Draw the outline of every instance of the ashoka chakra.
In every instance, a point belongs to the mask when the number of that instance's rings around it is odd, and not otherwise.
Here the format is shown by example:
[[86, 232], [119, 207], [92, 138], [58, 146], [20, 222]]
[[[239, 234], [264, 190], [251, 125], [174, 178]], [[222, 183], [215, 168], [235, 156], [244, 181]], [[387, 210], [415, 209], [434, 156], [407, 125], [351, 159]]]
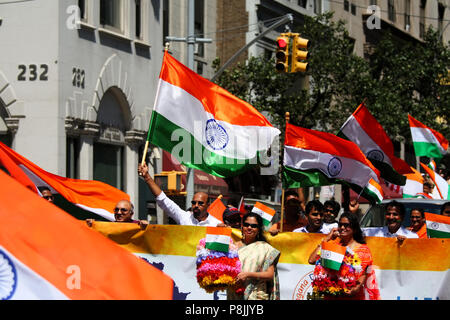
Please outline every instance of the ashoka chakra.
[[206, 136], [206, 141], [207, 143], [212, 149], [217, 150], [223, 150], [227, 145], [229, 141], [229, 137], [225, 129], [213, 119], [207, 120], [205, 132]]
[[15, 291], [17, 282], [17, 274], [14, 265], [7, 255], [0, 250], [0, 300], [7, 300], [11, 298]]

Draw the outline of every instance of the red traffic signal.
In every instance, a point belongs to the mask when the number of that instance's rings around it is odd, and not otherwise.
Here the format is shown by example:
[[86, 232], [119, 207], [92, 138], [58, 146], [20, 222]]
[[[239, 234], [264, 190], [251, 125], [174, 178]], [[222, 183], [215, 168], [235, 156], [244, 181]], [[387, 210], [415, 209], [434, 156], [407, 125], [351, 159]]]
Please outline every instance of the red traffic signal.
[[281, 36], [277, 38], [276, 42], [277, 46], [276, 55], [276, 63], [275, 67], [278, 72], [288, 72], [289, 44], [289, 37]]

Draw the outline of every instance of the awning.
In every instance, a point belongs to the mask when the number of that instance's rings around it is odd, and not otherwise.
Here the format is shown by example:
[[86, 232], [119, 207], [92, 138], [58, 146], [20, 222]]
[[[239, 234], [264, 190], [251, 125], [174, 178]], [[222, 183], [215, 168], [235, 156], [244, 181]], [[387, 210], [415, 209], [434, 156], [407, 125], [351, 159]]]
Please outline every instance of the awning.
[[[211, 175], [199, 170], [194, 169], [194, 192], [204, 192], [212, 197], [216, 196], [223, 195], [224, 197], [228, 195], [228, 185], [224, 179]], [[177, 159], [171, 156], [171, 154], [166, 151], [163, 151], [163, 171], [178, 171], [187, 172], [186, 167], [180, 163]], [[182, 191], [185, 191], [186, 180], [186, 176], [182, 176], [182, 184], [183, 186]]]

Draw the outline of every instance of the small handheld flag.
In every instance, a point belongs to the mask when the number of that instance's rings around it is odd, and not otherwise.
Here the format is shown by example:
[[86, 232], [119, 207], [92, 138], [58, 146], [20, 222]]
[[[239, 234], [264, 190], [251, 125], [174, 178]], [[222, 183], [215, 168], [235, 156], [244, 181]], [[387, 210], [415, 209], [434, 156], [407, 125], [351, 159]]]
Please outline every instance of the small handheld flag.
[[226, 208], [222, 201], [221, 202], [222, 195], [221, 195], [214, 201], [213, 201], [207, 209], [207, 212], [219, 220], [223, 222], [223, 212], [224, 212]]
[[256, 202], [252, 210], [253, 213], [257, 213], [258, 214], [262, 217], [264, 226], [269, 226], [271, 222], [276, 211], [273, 209], [259, 202]]
[[426, 225], [427, 233], [429, 238], [450, 238], [450, 217], [425, 212]]
[[206, 227], [206, 237], [205, 248], [212, 250], [224, 252], [228, 252], [231, 239], [231, 232], [232, 232], [231, 228], [217, 227]]
[[346, 247], [341, 246], [335, 243], [329, 242], [323, 242], [321, 248], [322, 246], [321, 253], [321, 262], [322, 266], [334, 270], [339, 270], [341, 266], [346, 251]]

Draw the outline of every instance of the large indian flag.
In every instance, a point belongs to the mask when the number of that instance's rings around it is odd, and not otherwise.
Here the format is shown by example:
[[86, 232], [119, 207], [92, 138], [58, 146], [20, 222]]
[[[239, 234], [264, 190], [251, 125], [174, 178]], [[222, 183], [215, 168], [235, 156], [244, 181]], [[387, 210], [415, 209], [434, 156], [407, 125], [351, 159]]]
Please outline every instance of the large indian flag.
[[341, 128], [338, 135], [355, 143], [376, 168], [380, 170], [380, 174], [383, 179], [397, 185], [404, 185], [406, 180], [403, 174], [410, 173], [410, 166], [403, 160], [394, 156], [394, 147], [392, 142], [380, 123], [376, 119], [369, 111], [363, 102], [348, 119]]
[[347, 183], [358, 192], [362, 192], [363, 196], [377, 202], [382, 201], [383, 193], [379, 183], [379, 172], [364, 155], [357, 145], [350, 141], [338, 137], [332, 134], [303, 128], [287, 124], [285, 141], [284, 158], [283, 181], [286, 188], [308, 187], [313, 186], [329, 185], [337, 183]]
[[408, 115], [409, 121], [413, 144], [416, 156], [425, 156], [431, 158], [442, 158], [445, 153], [446, 155], [449, 143], [442, 134], [428, 127], [417, 120], [410, 115]]
[[102, 182], [93, 180], [84, 180], [67, 178], [53, 174], [44, 170], [32, 162], [0, 142], [0, 166], [4, 167], [9, 175], [25, 186], [37, 193], [37, 187], [46, 186], [55, 194], [59, 194], [63, 198], [71, 204], [85, 210], [80, 213], [73, 213], [81, 219], [92, 218], [102, 220], [115, 221], [114, 215], [112, 212], [117, 202], [121, 200], [129, 200], [130, 196], [124, 192], [114, 187]]
[[233, 176], [249, 169], [249, 167], [265, 161], [260, 161], [281, 131], [272, 126], [266, 118], [248, 103], [234, 96], [227, 91], [195, 73], [172, 57], [166, 51], [161, 71], [159, 87], [150, 125], [149, 138], [152, 143], [169, 152], [185, 165], [221, 177]]
[[[0, 210], [0, 300], [8, 299], [27, 300], [61, 300], [70, 299], [83, 300], [172, 299], [174, 283], [170, 277], [105, 237], [89, 229], [84, 222], [75, 219], [57, 207], [43, 199], [0, 170], [0, 185], [5, 186], [0, 194], [1, 203]], [[113, 223], [119, 227], [128, 223]]]

